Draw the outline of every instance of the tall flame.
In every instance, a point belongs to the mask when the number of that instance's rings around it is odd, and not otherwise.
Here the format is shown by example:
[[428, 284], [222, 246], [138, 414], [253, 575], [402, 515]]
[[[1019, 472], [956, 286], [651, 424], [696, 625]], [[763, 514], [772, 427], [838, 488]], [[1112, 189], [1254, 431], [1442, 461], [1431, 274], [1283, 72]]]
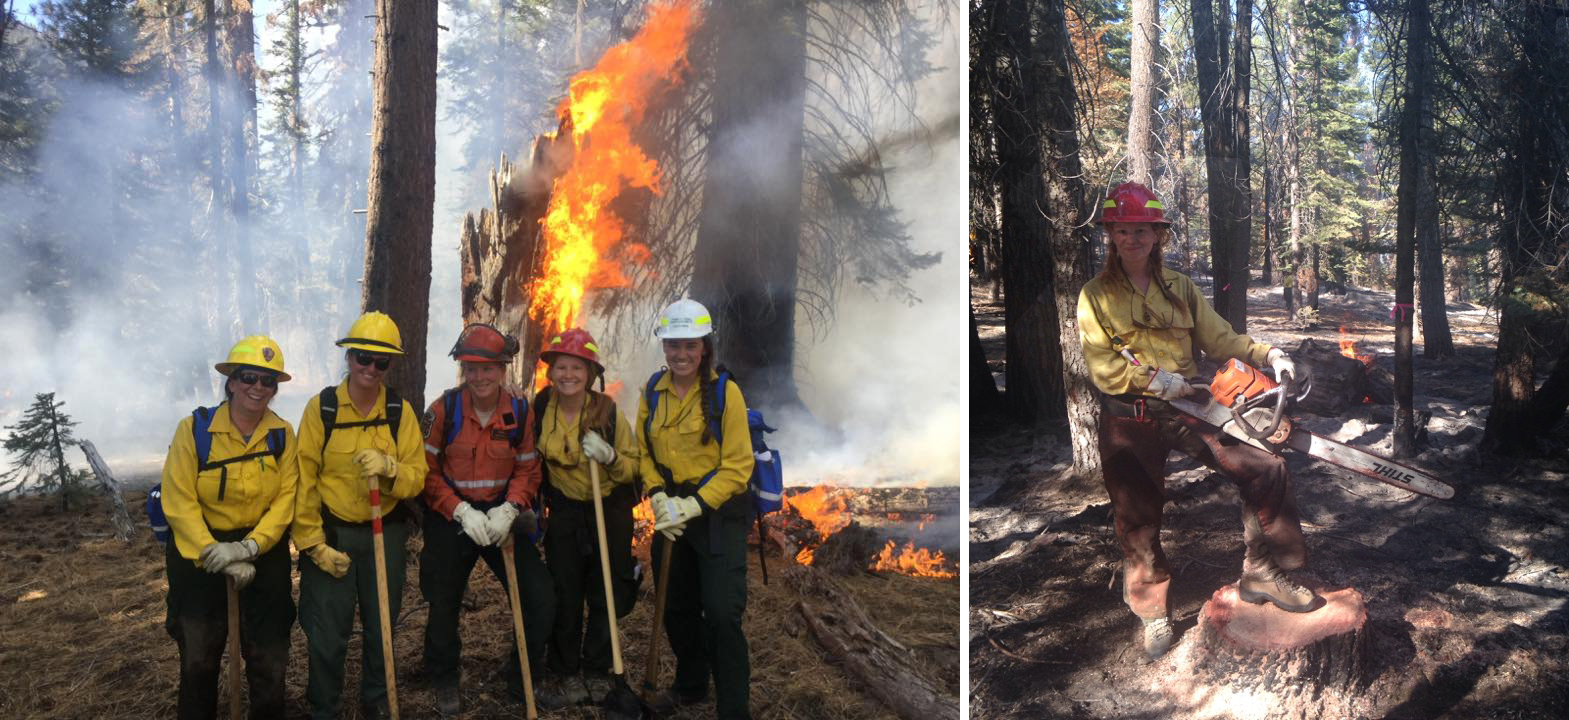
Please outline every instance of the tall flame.
[[889, 571], [916, 576], [947, 578], [957, 577], [956, 573], [947, 569], [947, 559], [941, 551], [933, 551], [915, 546], [912, 540], [899, 551], [893, 540], [889, 540], [871, 567], [873, 571]]
[[570, 166], [554, 183], [550, 203], [542, 220], [545, 253], [541, 275], [531, 289], [531, 317], [543, 327], [546, 337], [577, 324], [585, 293], [594, 288], [625, 287], [629, 282], [618, 259], [641, 264], [649, 257], [646, 246], [630, 243], [622, 247], [623, 221], [608, 210], [610, 203], [625, 190], [639, 188], [658, 193], [659, 167], [633, 140], [633, 131], [643, 120], [653, 97], [676, 82], [686, 65], [687, 42], [698, 15], [690, 0], [676, 0], [651, 6], [646, 24], [632, 39], [609, 48], [594, 67], [571, 78], [569, 95], [557, 112], [570, 132], [574, 156]]

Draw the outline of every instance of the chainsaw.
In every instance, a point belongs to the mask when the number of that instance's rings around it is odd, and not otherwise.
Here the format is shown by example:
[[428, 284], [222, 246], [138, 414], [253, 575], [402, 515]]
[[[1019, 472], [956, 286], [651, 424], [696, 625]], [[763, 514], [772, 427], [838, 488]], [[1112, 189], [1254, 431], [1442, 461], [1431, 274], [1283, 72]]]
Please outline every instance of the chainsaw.
[[1170, 400], [1171, 407], [1201, 420], [1244, 442], [1276, 455], [1288, 447], [1381, 482], [1415, 493], [1441, 499], [1449, 499], [1455, 494], [1452, 487], [1402, 463], [1319, 436], [1295, 426], [1285, 412], [1288, 400], [1304, 398], [1311, 387], [1311, 373], [1300, 382], [1288, 372], [1279, 384], [1267, 375], [1234, 358], [1222, 366], [1210, 384], [1190, 384], [1197, 390], [1203, 390], [1211, 396], [1208, 403], [1200, 403], [1190, 399]]

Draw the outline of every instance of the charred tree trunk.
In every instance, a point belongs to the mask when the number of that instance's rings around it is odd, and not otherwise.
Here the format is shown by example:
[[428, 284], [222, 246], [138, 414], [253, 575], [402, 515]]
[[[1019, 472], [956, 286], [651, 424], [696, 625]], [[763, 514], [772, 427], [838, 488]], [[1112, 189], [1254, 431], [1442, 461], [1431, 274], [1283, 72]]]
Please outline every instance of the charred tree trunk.
[[1216, 14], [1212, 0], [1192, 0], [1192, 16], [1195, 54], [1200, 92], [1208, 180], [1215, 309], [1239, 334], [1246, 331], [1251, 205], [1248, 117], [1251, 47], [1251, 0], [1238, 0], [1234, 26], [1224, 4]]
[[1429, 26], [1427, 0], [1410, 0], [1407, 4], [1408, 35], [1405, 83], [1400, 129], [1399, 185], [1397, 192], [1397, 209], [1395, 315], [1396, 407], [1392, 438], [1392, 453], [1395, 458], [1408, 457], [1414, 453], [1413, 368], [1413, 342], [1414, 304], [1415, 237], [1417, 230], [1419, 186], [1422, 182], [1420, 163], [1424, 156], [1421, 137], [1422, 107], [1427, 101], [1427, 50]]
[[1569, 344], [1564, 348], [1547, 379], [1534, 395], [1532, 411], [1534, 425], [1545, 433], [1562, 419], [1569, 408]]
[[1045, 204], [1052, 261], [1052, 288], [1056, 307], [1055, 350], [1060, 350], [1061, 374], [1076, 474], [1082, 480], [1099, 484], [1102, 469], [1097, 437], [1100, 409], [1099, 394], [1091, 382], [1076, 327], [1078, 291], [1090, 278], [1090, 241], [1081, 229], [1094, 214], [1086, 202], [1075, 121], [1077, 100], [1072, 74], [1072, 51], [1068, 35], [1064, 2], [1041, 3], [1039, 51], [1041, 134], [1045, 164]]
[[969, 409], [971, 419], [995, 415], [1002, 409], [1002, 399], [987, 363], [986, 356], [979, 337], [973, 309], [971, 308], [969, 318], [970, 336], [969, 341], [970, 351], [970, 402]]
[[1159, 44], [1159, 0], [1133, 0], [1131, 4], [1130, 103], [1127, 144], [1129, 179], [1153, 188], [1153, 159], [1155, 71]]
[[[746, 386], [748, 404], [768, 409], [802, 405], [794, 380], [795, 308], [801, 233], [806, 45], [805, 4], [791, 0], [738, 0], [712, 6], [710, 22], [723, 29], [716, 48], [705, 182], [693, 265], [692, 296], [714, 313], [720, 358]], [[759, 127], [773, 128], [766, 138], [758, 138]]]
[[365, 274], [362, 309], [385, 311], [399, 326], [406, 355], [389, 371], [388, 382], [418, 411], [424, 405], [425, 351], [428, 316], [435, 180], [436, 43], [436, 0], [377, 0], [377, 10], [372, 143], [366, 235]]

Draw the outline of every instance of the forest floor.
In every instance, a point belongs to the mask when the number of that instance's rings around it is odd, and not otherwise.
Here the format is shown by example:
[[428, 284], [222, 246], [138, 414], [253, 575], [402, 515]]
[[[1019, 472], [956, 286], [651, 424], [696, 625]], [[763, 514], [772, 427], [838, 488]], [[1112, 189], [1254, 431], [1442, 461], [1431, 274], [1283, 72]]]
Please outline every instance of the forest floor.
[[[1076, 480], [1069, 469], [1067, 444], [1039, 431], [972, 418], [970, 454], [970, 709], [972, 718], [1561, 718], [1569, 714], [1569, 478], [1569, 423], [1560, 423], [1538, 458], [1479, 458], [1476, 452], [1490, 401], [1496, 318], [1479, 307], [1457, 302], [1448, 308], [1459, 356], [1434, 362], [1415, 357], [1415, 408], [1433, 412], [1422, 453], [1412, 462], [1457, 488], [1452, 501], [1420, 497], [1361, 477], [1293, 451], [1286, 453], [1309, 547], [1303, 578], [1360, 590], [1367, 602], [1368, 655], [1365, 680], [1346, 693], [1329, 693], [1307, 700], [1210, 687], [1199, 693], [1177, 692], [1182, 643], [1193, 641], [1198, 611], [1214, 590], [1237, 580], [1242, 554], [1237, 492], [1227, 480], [1176, 452], [1169, 458], [1163, 542], [1173, 570], [1170, 603], [1179, 643], [1162, 661], [1148, 662], [1139, 644], [1141, 627], [1112, 584], [1120, 559], [1104, 488]], [[1341, 327], [1382, 366], [1393, 370], [1392, 295], [1361, 290], [1322, 298], [1320, 326], [1303, 331], [1287, 320], [1279, 289], [1250, 291], [1249, 331], [1255, 338], [1292, 349], [1304, 336], [1338, 342]], [[1388, 452], [1391, 406], [1362, 405], [1337, 418], [1297, 415], [1308, 430], [1376, 452]], [[1002, 373], [1002, 308], [978, 285], [971, 298], [992, 369]]]
[[[153, 540], [140, 512], [146, 493], [128, 492], [124, 495], [141, 534], [129, 545], [113, 538], [107, 500], [93, 497], [86, 510], [61, 511], [57, 500], [25, 496], [0, 505], [0, 668], [0, 718], [174, 717], [179, 653], [164, 629], [166, 582], [163, 548]], [[775, 555], [768, 559], [771, 584], [763, 585], [755, 552], [750, 557], [746, 629], [750, 651], [754, 717], [831, 720], [895, 717], [818, 649], [795, 608], [799, 599], [781, 579], [791, 561]], [[959, 692], [959, 581], [867, 573], [833, 579], [849, 590], [880, 629], [912, 651], [917, 667], [955, 699]], [[512, 626], [504, 587], [478, 562], [462, 614], [464, 718], [522, 717], [523, 706], [508, 701], [499, 669], [508, 650]], [[394, 634], [402, 718], [436, 718], [433, 689], [421, 679], [420, 660], [427, 607], [419, 592], [418, 551], [423, 542], [417, 532], [410, 540], [408, 578]], [[641, 684], [651, 627], [654, 582], [646, 577], [632, 613], [621, 621], [627, 674], [634, 687]], [[305, 637], [296, 624], [287, 674], [288, 718], [309, 716], [304, 694], [307, 669]], [[357, 632], [349, 647], [344, 717], [357, 717], [360, 644]], [[712, 701], [669, 713], [675, 720], [713, 717]], [[573, 708], [541, 717], [583, 719], [603, 717], [599, 709]], [[668, 646], [661, 641], [661, 680], [668, 685], [675, 669]], [[220, 689], [220, 713], [227, 713], [227, 689]], [[641, 560], [647, 567], [647, 543], [640, 547]]]

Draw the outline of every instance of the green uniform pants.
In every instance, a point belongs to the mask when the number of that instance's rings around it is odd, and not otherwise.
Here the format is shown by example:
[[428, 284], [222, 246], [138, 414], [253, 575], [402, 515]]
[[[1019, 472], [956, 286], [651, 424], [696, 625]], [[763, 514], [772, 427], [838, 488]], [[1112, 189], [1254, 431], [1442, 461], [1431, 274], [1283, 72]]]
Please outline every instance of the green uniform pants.
[[[723, 720], [749, 719], [750, 664], [742, 622], [746, 601], [747, 553], [746, 540], [748, 525], [745, 512], [730, 512], [728, 506], [690, 521], [673, 548], [665, 617], [666, 633], [677, 661], [674, 690], [686, 699], [706, 696], [710, 675], [715, 689], [717, 717]], [[652, 550], [658, 574], [665, 538], [656, 533]]]
[[[508, 586], [502, 550], [497, 546], [478, 547], [463, 531], [460, 524], [427, 507], [423, 526], [425, 542], [420, 561], [420, 589], [430, 608], [425, 634], [424, 655], [425, 668], [435, 686], [455, 685], [460, 682], [461, 645], [459, 619], [462, 598], [477, 560], [482, 558], [503, 587]], [[546, 645], [554, 612], [554, 596], [551, 578], [534, 544], [526, 538], [514, 538], [514, 564], [519, 580], [519, 596], [531, 671], [536, 678], [542, 670]], [[508, 686], [521, 689], [521, 672], [515, 638], [503, 664]], [[508, 619], [508, 636], [513, 635]]]
[[[166, 629], [176, 642], [181, 656], [177, 716], [181, 720], [216, 718], [219, 674], [227, 636], [227, 582], [223, 573], [208, 573], [180, 555], [171, 540], [165, 553], [169, 585]], [[251, 584], [239, 591], [241, 650], [245, 665], [251, 718], [283, 717], [285, 707], [285, 674], [289, 651], [289, 635], [296, 615], [292, 593], [287, 539], [252, 561], [257, 573]], [[242, 540], [249, 530], [214, 531], [215, 539], [223, 543]]]
[[[358, 608], [362, 631], [361, 704], [384, 705], [387, 692], [383, 660], [372, 529], [367, 525], [328, 526], [328, 544], [349, 556], [352, 562], [344, 578], [333, 578], [302, 553], [300, 557], [300, 624], [307, 638], [309, 665], [307, 696], [313, 717], [324, 720], [339, 718], [347, 649]], [[408, 527], [405, 521], [383, 523], [390, 616], [395, 624], [399, 614], [406, 570]]]
[[[576, 674], [581, 670], [596, 674], [606, 674], [612, 671], [611, 641], [592, 502], [570, 500], [557, 491], [549, 494], [550, 515], [544, 543], [556, 598], [556, 609], [548, 659], [551, 669], [563, 674]], [[630, 552], [633, 527], [632, 510], [637, 498], [631, 486], [624, 486], [603, 500], [617, 617], [624, 617], [631, 611], [637, 592], [636, 568]], [[585, 603], [589, 612], [585, 632], [584, 611]]]

